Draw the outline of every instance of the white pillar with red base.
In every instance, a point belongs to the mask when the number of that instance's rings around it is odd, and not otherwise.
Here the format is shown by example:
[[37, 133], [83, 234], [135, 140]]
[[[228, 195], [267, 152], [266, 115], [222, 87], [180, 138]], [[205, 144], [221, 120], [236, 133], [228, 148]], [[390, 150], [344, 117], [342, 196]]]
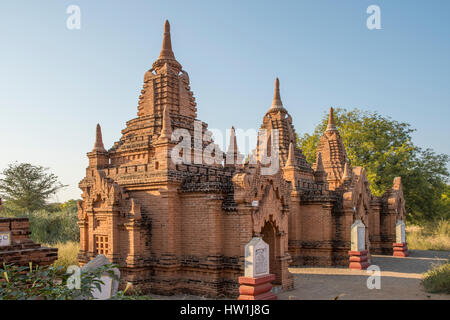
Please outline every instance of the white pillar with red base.
[[407, 244], [406, 242], [404, 243], [393, 243], [393, 256], [398, 257], [408, 257], [410, 254], [408, 250]]
[[277, 296], [271, 292], [272, 286], [271, 282], [275, 280], [275, 275], [269, 273], [269, 245], [260, 238], [255, 236], [245, 247], [245, 275], [239, 278], [239, 282], [240, 286], [239, 291], [240, 294], [238, 300], [276, 300]]
[[409, 253], [406, 241], [405, 226], [405, 224], [403, 220], [398, 220], [396, 224], [395, 230], [396, 232], [396, 241], [393, 245], [393, 256], [398, 257], [405, 257], [409, 256]]
[[366, 236], [365, 231], [366, 228], [362, 221], [358, 219], [352, 224], [351, 229], [351, 250], [348, 252], [349, 256], [349, 268], [351, 269], [366, 270], [370, 265], [368, 257], [368, 250], [365, 249]]

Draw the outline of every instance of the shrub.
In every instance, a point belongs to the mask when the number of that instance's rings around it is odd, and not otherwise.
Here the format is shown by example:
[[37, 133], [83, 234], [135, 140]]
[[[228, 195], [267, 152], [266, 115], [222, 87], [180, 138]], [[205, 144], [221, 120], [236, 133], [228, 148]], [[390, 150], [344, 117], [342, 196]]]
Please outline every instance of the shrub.
[[435, 265], [432, 269], [425, 273], [422, 283], [426, 291], [432, 293], [443, 293], [450, 294], [450, 263], [448, 260], [447, 263], [440, 265]]
[[68, 282], [73, 273], [64, 273], [65, 268], [52, 266], [48, 267], [33, 267], [31, 263], [28, 267], [18, 267], [14, 265], [4, 265], [0, 270], [0, 300], [63, 300], [86, 299], [93, 299], [92, 293], [95, 288], [99, 289], [103, 283], [100, 279], [101, 275], [106, 273], [114, 279], [119, 280], [112, 269], [118, 266], [112, 265], [106, 265], [91, 271], [81, 272], [80, 277], [80, 285], [78, 289], [73, 286], [69, 287]]
[[79, 228], [77, 222], [77, 213], [72, 211], [67, 211], [49, 212], [45, 210], [41, 210], [32, 213], [30, 216], [30, 220], [31, 238], [36, 242], [54, 244], [70, 241], [79, 241]]
[[45, 209], [32, 212], [27, 212], [12, 210], [8, 202], [6, 202], [2, 211], [1, 212], [1, 216], [12, 217], [27, 217], [30, 221], [31, 238], [36, 242], [41, 243], [46, 243], [52, 245], [62, 242], [72, 241], [79, 242], [79, 228], [77, 222], [78, 221], [76, 200], [70, 200], [62, 204], [58, 203], [48, 204]]

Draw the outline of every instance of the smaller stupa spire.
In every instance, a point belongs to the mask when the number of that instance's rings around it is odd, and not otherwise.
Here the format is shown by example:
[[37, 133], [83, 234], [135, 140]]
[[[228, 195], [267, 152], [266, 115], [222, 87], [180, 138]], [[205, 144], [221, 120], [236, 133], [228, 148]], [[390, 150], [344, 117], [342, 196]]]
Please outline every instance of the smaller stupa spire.
[[319, 183], [323, 183], [326, 182], [327, 173], [325, 171], [322, 159], [322, 155], [319, 151], [317, 154], [316, 164], [314, 173], [315, 181]]
[[337, 129], [335, 125], [334, 118], [334, 111], [332, 107], [330, 107], [329, 112], [329, 116], [328, 123], [326, 131], [337, 131]]
[[291, 142], [289, 146], [289, 149], [288, 158], [286, 162], [285, 167], [295, 167], [295, 153], [294, 144]]
[[97, 124], [96, 129], [96, 138], [93, 150], [95, 153], [95, 151], [100, 152], [107, 152], [104, 146], [102, 139], [102, 135], [101, 128], [100, 124]]
[[237, 144], [237, 140], [234, 126], [232, 126], [230, 132], [230, 142], [228, 148], [227, 153], [231, 154], [235, 154], [239, 153]]
[[346, 161], [345, 164], [343, 176], [343, 179], [344, 181], [351, 180], [351, 175], [350, 166], [348, 161]]
[[163, 113], [162, 126], [161, 133], [159, 139], [168, 139], [170, 140], [172, 135], [171, 124], [171, 120], [169, 111], [167, 105], [164, 108]]
[[317, 155], [316, 166], [316, 170], [314, 171], [319, 172], [325, 172], [323, 164], [322, 157], [321, 153], [319, 152]]
[[159, 59], [175, 59], [174, 52], [173, 54], [171, 40], [170, 28], [170, 24], [168, 20], [165, 21], [162, 49], [160, 53]]
[[237, 140], [234, 126], [232, 126], [230, 132], [230, 140], [226, 155], [226, 166], [234, 166], [242, 164], [242, 157], [239, 152], [237, 144]]
[[275, 86], [274, 95], [271, 107], [270, 109], [274, 109], [283, 108], [283, 106], [280, 95], [280, 83], [278, 78], [276, 78], [275, 82]]

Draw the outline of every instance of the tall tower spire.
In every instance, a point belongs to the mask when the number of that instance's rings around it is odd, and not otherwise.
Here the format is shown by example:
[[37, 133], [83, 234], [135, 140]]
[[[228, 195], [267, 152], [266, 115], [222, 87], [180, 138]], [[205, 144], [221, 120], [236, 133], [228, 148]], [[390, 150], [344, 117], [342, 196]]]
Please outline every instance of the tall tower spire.
[[328, 123], [326, 131], [337, 131], [337, 129], [335, 125], [334, 118], [334, 111], [332, 107], [330, 107], [329, 112], [329, 116]]
[[277, 77], [275, 81], [275, 86], [274, 95], [271, 107], [270, 109], [274, 109], [283, 108], [283, 106], [280, 95], [280, 85], [278, 77]]
[[104, 146], [102, 139], [102, 135], [101, 128], [100, 124], [97, 124], [96, 131], [96, 138], [94, 146], [93, 151], [102, 152], [107, 152]]
[[142, 117], [155, 114], [159, 116], [163, 113], [164, 105], [168, 105], [171, 115], [181, 115], [193, 119], [197, 118], [195, 99], [189, 85], [189, 76], [182, 68], [181, 64], [176, 60], [172, 49], [170, 24], [165, 20], [163, 40], [161, 52], [157, 60], [153, 62], [152, 67], [145, 73], [143, 86], [139, 97], [138, 110], [138, 116]]
[[162, 49], [160, 53], [159, 59], [175, 59], [174, 52], [173, 54], [171, 40], [170, 28], [170, 24], [168, 20], [165, 21], [163, 39]]

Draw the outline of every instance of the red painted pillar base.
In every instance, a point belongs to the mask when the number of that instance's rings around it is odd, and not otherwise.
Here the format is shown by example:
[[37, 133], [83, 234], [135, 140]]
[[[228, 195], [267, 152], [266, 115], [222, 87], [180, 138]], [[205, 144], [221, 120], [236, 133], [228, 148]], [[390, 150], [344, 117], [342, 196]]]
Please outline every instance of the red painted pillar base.
[[349, 259], [350, 261], [349, 268], [352, 269], [364, 270], [368, 268], [370, 265], [368, 261], [368, 253], [367, 249], [362, 251], [350, 251], [348, 252], [350, 257]]
[[277, 296], [271, 292], [272, 286], [271, 282], [276, 279], [274, 274], [269, 274], [269, 275], [258, 277], [239, 277], [239, 282], [240, 286], [239, 291], [240, 295], [237, 300], [277, 300]]
[[407, 243], [393, 243], [393, 256], [400, 257], [406, 257], [410, 255], [409, 251], [408, 250]]

